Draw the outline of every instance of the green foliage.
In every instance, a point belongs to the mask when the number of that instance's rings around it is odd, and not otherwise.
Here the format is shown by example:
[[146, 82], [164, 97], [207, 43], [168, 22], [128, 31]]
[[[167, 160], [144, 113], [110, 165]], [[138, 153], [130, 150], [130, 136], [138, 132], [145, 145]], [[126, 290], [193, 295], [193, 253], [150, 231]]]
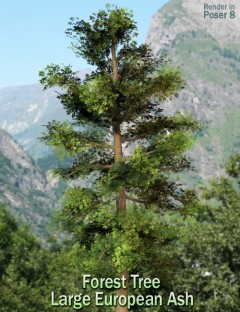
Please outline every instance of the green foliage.
[[108, 67], [108, 58], [110, 55], [110, 47], [113, 40], [114, 40], [116, 44], [123, 45], [128, 45], [137, 34], [136, 29], [136, 23], [132, 20], [133, 14], [125, 9], [114, 7], [107, 5], [105, 10], [101, 10], [96, 14], [90, 15], [90, 22], [86, 22], [82, 20], [71, 18], [69, 25], [72, 26], [66, 32], [67, 35], [74, 40], [72, 44], [75, 53], [87, 60], [89, 64], [96, 65], [100, 68], [104, 68]]
[[239, 182], [240, 172], [240, 154], [235, 154], [230, 157], [229, 161], [226, 166], [226, 170], [228, 174], [234, 178], [238, 179]]
[[11, 237], [12, 232], [16, 230], [17, 226], [15, 221], [7, 212], [3, 207], [1, 204], [0, 209], [0, 278], [1, 280], [3, 274], [4, 274], [7, 264], [11, 256], [11, 252], [10, 248], [12, 243], [12, 235]]
[[18, 228], [15, 221], [6, 211], [3, 207], [0, 207], [0, 265], [1, 269], [0, 280], [1, 280], [0, 287], [1, 296], [0, 301], [1, 311], [7, 312], [14, 311], [48, 311], [43, 309], [42, 310], [41, 297], [41, 292], [38, 288], [38, 281], [43, 277], [46, 272], [46, 267], [49, 258], [44, 250], [40, 248], [40, 246], [26, 228]]
[[[51, 301], [50, 295], [52, 291], [56, 291], [56, 295], [79, 293], [81, 286], [79, 282], [80, 271], [79, 270], [79, 255], [75, 247], [70, 249], [66, 246], [60, 250], [44, 249], [39, 243], [30, 233], [27, 227], [18, 227], [13, 217], [1, 205], [0, 210], [0, 290], [1, 294], [0, 301], [1, 311], [6, 312], [17, 312], [21, 311], [32, 312], [48, 312], [50, 308], [53, 311], [58, 311], [58, 308], [50, 307]], [[63, 311], [72, 311], [72, 307], [67, 307]], [[97, 309], [89, 310], [90, 311], [97, 311]]]
[[[239, 257], [240, 249], [239, 245], [240, 213], [239, 205], [240, 199], [240, 194], [233, 181], [228, 178], [219, 178], [211, 181], [210, 186], [204, 188], [203, 196], [206, 202], [200, 206], [195, 220], [182, 227], [182, 235], [173, 256], [179, 260], [178, 267], [173, 283], [175, 292], [179, 292], [187, 291], [195, 297], [195, 304], [191, 311], [237, 311], [240, 303], [240, 264]], [[238, 162], [239, 154], [231, 157], [230, 162], [227, 167], [229, 172], [235, 177], [234, 173], [239, 169]], [[179, 309], [181, 311], [189, 311], [188, 307]]]

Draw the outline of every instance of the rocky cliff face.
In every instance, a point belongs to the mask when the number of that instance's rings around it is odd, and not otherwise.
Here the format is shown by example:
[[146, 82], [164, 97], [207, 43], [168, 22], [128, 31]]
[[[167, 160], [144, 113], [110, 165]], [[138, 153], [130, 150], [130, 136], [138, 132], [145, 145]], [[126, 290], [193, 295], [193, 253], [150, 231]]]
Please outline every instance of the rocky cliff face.
[[57, 200], [54, 191], [44, 175], [36, 166], [32, 158], [27, 155], [23, 148], [18, 145], [6, 131], [0, 129], [0, 201], [5, 203], [7, 209], [21, 222], [26, 222], [30, 224], [34, 232], [39, 235], [42, 236], [47, 233], [47, 229], [45, 227], [49, 220], [50, 215], [56, 206]]
[[[230, 18], [229, 0], [222, 0], [221, 2], [214, 0], [210, 2], [204, 1], [178, 0], [170, 0], [167, 4], [160, 9], [153, 17], [151, 23], [148, 33], [147, 42], [151, 44], [154, 52], [158, 53], [160, 49], [171, 46], [181, 33], [203, 30], [207, 34], [223, 45], [234, 44], [238, 44], [240, 39], [240, 20], [239, 22], [240, 5], [239, 1], [235, 0], [231, 1], [231, 4], [235, 6], [235, 18]], [[222, 12], [223, 13], [227, 13], [226, 18], [209, 18], [203, 14], [207, 11], [214, 13]], [[205, 9], [204, 4], [219, 5], [220, 2], [223, 7], [224, 5], [224, 10], [213, 10]]]
[[[186, 88], [180, 92], [179, 97], [171, 102], [165, 104], [165, 108], [171, 115], [176, 111], [183, 112], [189, 110], [202, 122], [204, 129], [197, 137], [197, 144], [190, 154], [192, 158], [200, 176], [205, 179], [223, 173], [222, 167], [227, 157], [233, 153], [240, 151], [240, 130], [239, 126], [240, 108], [239, 101], [240, 91], [239, 87], [240, 81], [240, 3], [235, 0], [230, 3], [235, 6], [235, 18], [230, 18], [229, 1], [222, 0], [220, 5], [224, 5], [225, 10], [210, 10], [211, 13], [226, 13], [226, 18], [216, 19], [204, 18], [204, 1], [178, 0], [171, 0], [153, 17], [146, 42], [152, 46], [155, 56], [166, 52], [174, 65], [180, 66], [186, 82]], [[211, 1], [211, 5], [219, 5], [218, 1]]]

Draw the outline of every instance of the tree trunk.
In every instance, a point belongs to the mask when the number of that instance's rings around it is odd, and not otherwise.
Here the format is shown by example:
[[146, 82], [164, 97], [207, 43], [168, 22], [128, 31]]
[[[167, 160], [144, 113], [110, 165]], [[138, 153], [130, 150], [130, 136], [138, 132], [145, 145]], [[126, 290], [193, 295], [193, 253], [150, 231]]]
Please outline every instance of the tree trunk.
[[117, 80], [118, 78], [118, 70], [117, 66], [116, 51], [116, 46], [115, 39], [113, 39], [111, 49], [112, 57], [112, 61], [113, 77], [113, 81]]
[[[128, 273], [125, 271], [120, 273], [120, 277], [123, 277], [123, 275], [126, 279], [126, 290], [125, 288], [121, 288], [117, 290], [117, 295], [119, 296], [123, 296], [127, 297], [128, 295]], [[115, 309], [116, 312], [126, 312], [128, 311], [128, 307], [126, 305], [125, 307], [121, 306], [118, 304]]]
[[[121, 133], [120, 124], [116, 122], [113, 122], [113, 126], [114, 146], [114, 155], [115, 163], [121, 162], [122, 160], [122, 140]], [[125, 190], [124, 188], [119, 191], [119, 192], [116, 198], [116, 204], [117, 212], [121, 213], [126, 216], [126, 197]], [[113, 39], [111, 51], [112, 53], [112, 61], [113, 77], [113, 81], [116, 81], [118, 78], [118, 72], [116, 54], [116, 47], [115, 40]], [[125, 277], [127, 278], [126, 289], [125, 288], [121, 288], [117, 290], [117, 295], [119, 296], [123, 296], [127, 297], [128, 295], [128, 275], [127, 271], [124, 271], [120, 273], [120, 277], [126, 276]], [[123, 307], [118, 304], [115, 309], [116, 312], [128, 312], [128, 308], [127, 306]]]
[[[120, 126], [116, 125], [118, 126], [115, 125], [113, 130], [114, 136], [114, 149], [115, 163], [117, 163], [121, 162], [122, 156], [122, 143], [121, 139]], [[116, 199], [117, 210], [123, 214], [124, 216], [126, 213], [126, 198], [125, 189], [121, 189], [118, 194], [117, 198]]]
[[[122, 156], [122, 143], [121, 139], [120, 126], [118, 125], [113, 127], [114, 139], [114, 149], [115, 163], [121, 162]], [[119, 192], [116, 198], [116, 204], [117, 212], [126, 215], [126, 197], [125, 190], [124, 188], [119, 191]], [[124, 276], [127, 278], [127, 282], [126, 284], [127, 288], [121, 288], [117, 290], [117, 295], [119, 296], [123, 296], [127, 297], [128, 296], [128, 275], [127, 271], [124, 271], [120, 273], [120, 277]], [[128, 307], [126, 306], [123, 307], [118, 304], [115, 309], [116, 312], [128, 312]]]

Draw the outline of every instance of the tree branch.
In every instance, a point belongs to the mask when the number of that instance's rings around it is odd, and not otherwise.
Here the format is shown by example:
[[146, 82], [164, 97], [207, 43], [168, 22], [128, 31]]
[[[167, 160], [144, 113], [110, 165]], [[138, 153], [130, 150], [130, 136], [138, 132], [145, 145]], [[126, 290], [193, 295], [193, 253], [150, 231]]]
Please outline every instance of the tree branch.
[[[113, 166], [112, 165], [106, 164], [107, 165], [95, 164], [91, 164], [93, 169], [109, 169]], [[81, 170], [82, 169], [78, 167], [74, 170], [73, 170], [66, 175], [67, 178], [71, 178], [71, 176], [75, 175], [75, 174]]]
[[141, 200], [128, 195], [126, 195], [126, 199], [133, 201], [138, 203], [147, 204], [147, 201]]
[[136, 141], [136, 140], [144, 138], [145, 134], [141, 134], [143, 135], [140, 135], [133, 137], [126, 138], [122, 138], [122, 143], [127, 142], [129, 142]]
[[105, 165], [97, 164], [95, 165], [97, 169], [108, 169], [112, 168], [112, 165]]
[[91, 147], [102, 148], [114, 149], [113, 145], [107, 145], [109, 144], [94, 142], [89, 141], [85, 143], [86, 148], [87, 147]]

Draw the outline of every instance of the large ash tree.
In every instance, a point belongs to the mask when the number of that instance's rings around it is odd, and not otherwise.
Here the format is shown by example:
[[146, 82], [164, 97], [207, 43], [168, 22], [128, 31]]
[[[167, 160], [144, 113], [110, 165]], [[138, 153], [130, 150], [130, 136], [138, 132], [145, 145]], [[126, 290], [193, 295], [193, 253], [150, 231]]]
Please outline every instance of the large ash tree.
[[[71, 18], [70, 27], [66, 33], [73, 40], [72, 45], [75, 54], [84, 58], [91, 65], [95, 65], [95, 70], [82, 81], [70, 66], [61, 67], [57, 65], [47, 66], [45, 70], [40, 72], [41, 82], [45, 89], [54, 86], [60, 87], [58, 97], [69, 115], [73, 118], [74, 122], [62, 122], [53, 121], [49, 123], [42, 139], [48, 144], [54, 146], [58, 153], [69, 156], [74, 160], [70, 167], [55, 169], [56, 173], [65, 179], [72, 180], [85, 179], [85, 186], [70, 187], [64, 195], [64, 206], [61, 217], [62, 226], [72, 233], [80, 247], [79, 256], [83, 272], [98, 275], [128, 277], [129, 273], [136, 272], [148, 276], [160, 276], [167, 261], [162, 253], [162, 246], [174, 237], [171, 226], [161, 217], [171, 211], [186, 211], [180, 208], [188, 206], [193, 197], [191, 193], [183, 190], [175, 180], [178, 173], [189, 169], [190, 165], [184, 154], [191, 144], [192, 133], [198, 128], [192, 117], [177, 114], [173, 117], [165, 116], [161, 107], [161, 102], [172, 98], [185, 85], [178, 70], [170, 67], [163, 57], [155, 58], [149, 46], [145, 44], [138, 46], [134, 39], [137, 29], [131, 13], [125, 9], [108, 6], [90, 17], [89, 22]], [[131, 285], [126, 289], [117, 289], [117, 295], [127, 296]], [[116, 306], [116, 311], [128, 311], [127, 307]]]

